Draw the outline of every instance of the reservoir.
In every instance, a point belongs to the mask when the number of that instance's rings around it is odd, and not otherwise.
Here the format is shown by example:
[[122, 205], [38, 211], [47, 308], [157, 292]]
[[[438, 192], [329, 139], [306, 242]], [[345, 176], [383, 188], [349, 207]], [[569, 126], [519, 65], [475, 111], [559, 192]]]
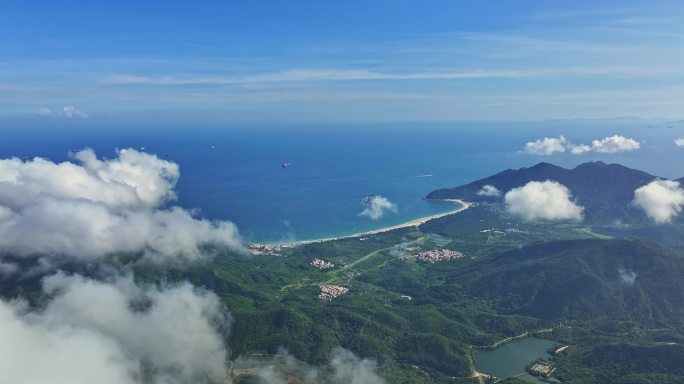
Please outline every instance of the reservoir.
[[556, 345], [554, 341], [530, 337], [526, 337], [505, 344], [497, 349], [480, 351], [476, 354], [475, 359], [476, 366], [478, 371], [490, 375], [502, 378], [511, 377], [515, 376], [520, 379], [532, 383], [542, 383], [544, 382], [526, 373], [526, 369], [527, 365], [539, 358], [549, 358], [551, 355], [546, 351]]

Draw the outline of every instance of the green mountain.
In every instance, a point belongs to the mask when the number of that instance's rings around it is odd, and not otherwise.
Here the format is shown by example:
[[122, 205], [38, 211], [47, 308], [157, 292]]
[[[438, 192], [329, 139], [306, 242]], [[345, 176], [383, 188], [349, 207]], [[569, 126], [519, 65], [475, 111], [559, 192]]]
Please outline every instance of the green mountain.
[[629, 206], [634, 196], [635, 189], [657, 178], [653, 175], [617, 164], [607, 164], [599, 161], [584, 163], [572, 169], [567, 169], [548, 163], [542, 162], [528, 168], [523, 168], [516, 170], [509, 169], [494, 175], [459, 187], [443, 189], [432, 192], [425, 197], [431, 199], [460, 198], [477, 202], [487, 201], [492, 202], [503, 201], [503, 196], [483, 196], [477, 193], [486, 185], [494, 186], [503, 194], [513, 188], [519, 187], [531, 181], [540, 181], [551, 180], [559, 182], [569, 188], [574, 198], [578, 204], [585, 207], [585, 216], [588, 221], [643, 219], [643, 214]]
[[501, 253], [474, 265], [468, 275], [476, 276], [466, 285], [471, 294], [491, 300], [500, 313], [525, 315], [548, 320], [632, 320], [637, 323], [681, 326], [684, 314], [684, 258], [650, 241], [627, 239], [606, 240], [582, 239], [533, 244], [520, 249]]
[[565, 383], [575, 384], [592, 383], [639, 384], [657, 383], [662, 384], [670, 384], [681, 383], [684, 378], [684, 346], [673, 343], [655, 343], [648, 345], [638, 345], [621, 342], [613, 342], [574, 348], [567, 354], [556, 358], [559, 368], [555, 375]]

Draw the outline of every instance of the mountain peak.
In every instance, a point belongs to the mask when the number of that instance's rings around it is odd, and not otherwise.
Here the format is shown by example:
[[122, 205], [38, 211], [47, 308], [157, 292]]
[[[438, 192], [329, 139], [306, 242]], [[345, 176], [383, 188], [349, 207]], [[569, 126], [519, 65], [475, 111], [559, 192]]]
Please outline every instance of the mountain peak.
[[535, 171], [556, 169], [560, 170], [565, 169], [561, 167], [551, 163], [545, 162], [540, 162], [529, 168], [527, 169], [529, 170], [533, 170]]
[[[591, 168], [595, 168], [604, 167], [610, 165], [602, 161], [592, 161], [590, 162], [583, 163], [581, 164], [576, 166], [575, 169]], [[618, 165], [616, 164], [610, 164], [613, 165]]]
[[535, 168], [552, 167], [559, 167], [554, 164], [546, 162], [540, 162], [531, 167], [529, 168]]

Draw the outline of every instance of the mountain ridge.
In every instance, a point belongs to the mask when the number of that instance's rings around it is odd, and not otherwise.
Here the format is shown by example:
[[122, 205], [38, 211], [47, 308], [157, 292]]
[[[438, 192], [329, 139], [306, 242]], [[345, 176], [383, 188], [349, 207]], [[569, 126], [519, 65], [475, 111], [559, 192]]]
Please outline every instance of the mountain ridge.
[[664, 324], [673, 322], [683, 314], [684, 300], [684, 285], [679, 277], [684, 273], [684, 258], [653, 242], [641, 239], [583, 239], [543, 242], [529, 245], [517, 250], [504, 252], [478, 265], [483, 273], [467, 285], [473, 294], [481, 295], [493, 301], [504, 313], [532, 316], [549, 320], [598, 318], [606, 316], [616, 318]]
[[[586, 208], [585, 214], [588, 221], [617, 220], [623, 220], [633, 218], [643, 219], [642, 214], [631, 207], [635, 189], [659, 178], [646, 172], [613, 163], [609, 164], [601, 161], [581, 163], [573, 168], [565, 168], [546, 162], [541, 162], [529, 167], [524, 167], [516, 170], [508, 169], [493, 175], [458, 187], [440, 189], [427, 194], [426, 199], [439, 199], [458, 198], [478, 202], [503, 202], [503, 195], [509, 190], [522, 186], [531, 181], [541, 181], [552, 180], [564, 185], [571, 191], [573, 199], [580, 205]], [[491, 185], [499, 190], [501, 194], [494, 196], [485, 196], [478, 193], [486, 185]]]

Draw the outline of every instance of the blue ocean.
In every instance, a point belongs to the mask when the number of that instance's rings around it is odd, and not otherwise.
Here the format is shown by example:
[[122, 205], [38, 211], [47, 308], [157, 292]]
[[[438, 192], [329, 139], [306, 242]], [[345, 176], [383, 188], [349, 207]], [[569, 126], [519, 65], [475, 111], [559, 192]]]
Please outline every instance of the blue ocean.
[[[428, 201], [422, 198], [432, 190], [466, 183], [506, 169], [529, 166], [543, 160], [567, 167], [592, 160], [621, 163], [666, 177], [682, 177], [678, 172], [684, 150], [662, 151], [677, 133], [665, 127], [649, 129], [638, 123], [609, 122], [597, 125], [568, 122], [548, 123], [496, 123], [344, 125], [267, 126], [141, 127], [136, 128], [100, 125], [94, 127], [87, 122], [64, 122], [65, 126], [58, 130], [38, 126], [21, 129], [3, 126], [0, 154], [3, 158], [40, 156], [56, 161], [67, 160], [69, 151], [90, 147], [103, 157], [114, 157], [116, 148], [140, 148], [178, 163], [181, 169], [176, 205], [197, 209], [199, 216], [217, 220], [230, 220], [237, 224], [244, 238], [252, 242], [277, 242], [313, 239], [346, 235], [399, 224], [410, 220], [455, 209], [453, 203]], [[574, 155], [566, 154], [544, 157], [521, 154], [520, 150], [528, 140], [562, 134], [575, 141], [586, 141], [617, 132], [643, 140], [644, 146], [640, 151], [618, 155]], [[398, 206], [396, 213], [389, 212], [378, 221], [361, 216], [363, 197], [372, 194], [385, 196]]]

